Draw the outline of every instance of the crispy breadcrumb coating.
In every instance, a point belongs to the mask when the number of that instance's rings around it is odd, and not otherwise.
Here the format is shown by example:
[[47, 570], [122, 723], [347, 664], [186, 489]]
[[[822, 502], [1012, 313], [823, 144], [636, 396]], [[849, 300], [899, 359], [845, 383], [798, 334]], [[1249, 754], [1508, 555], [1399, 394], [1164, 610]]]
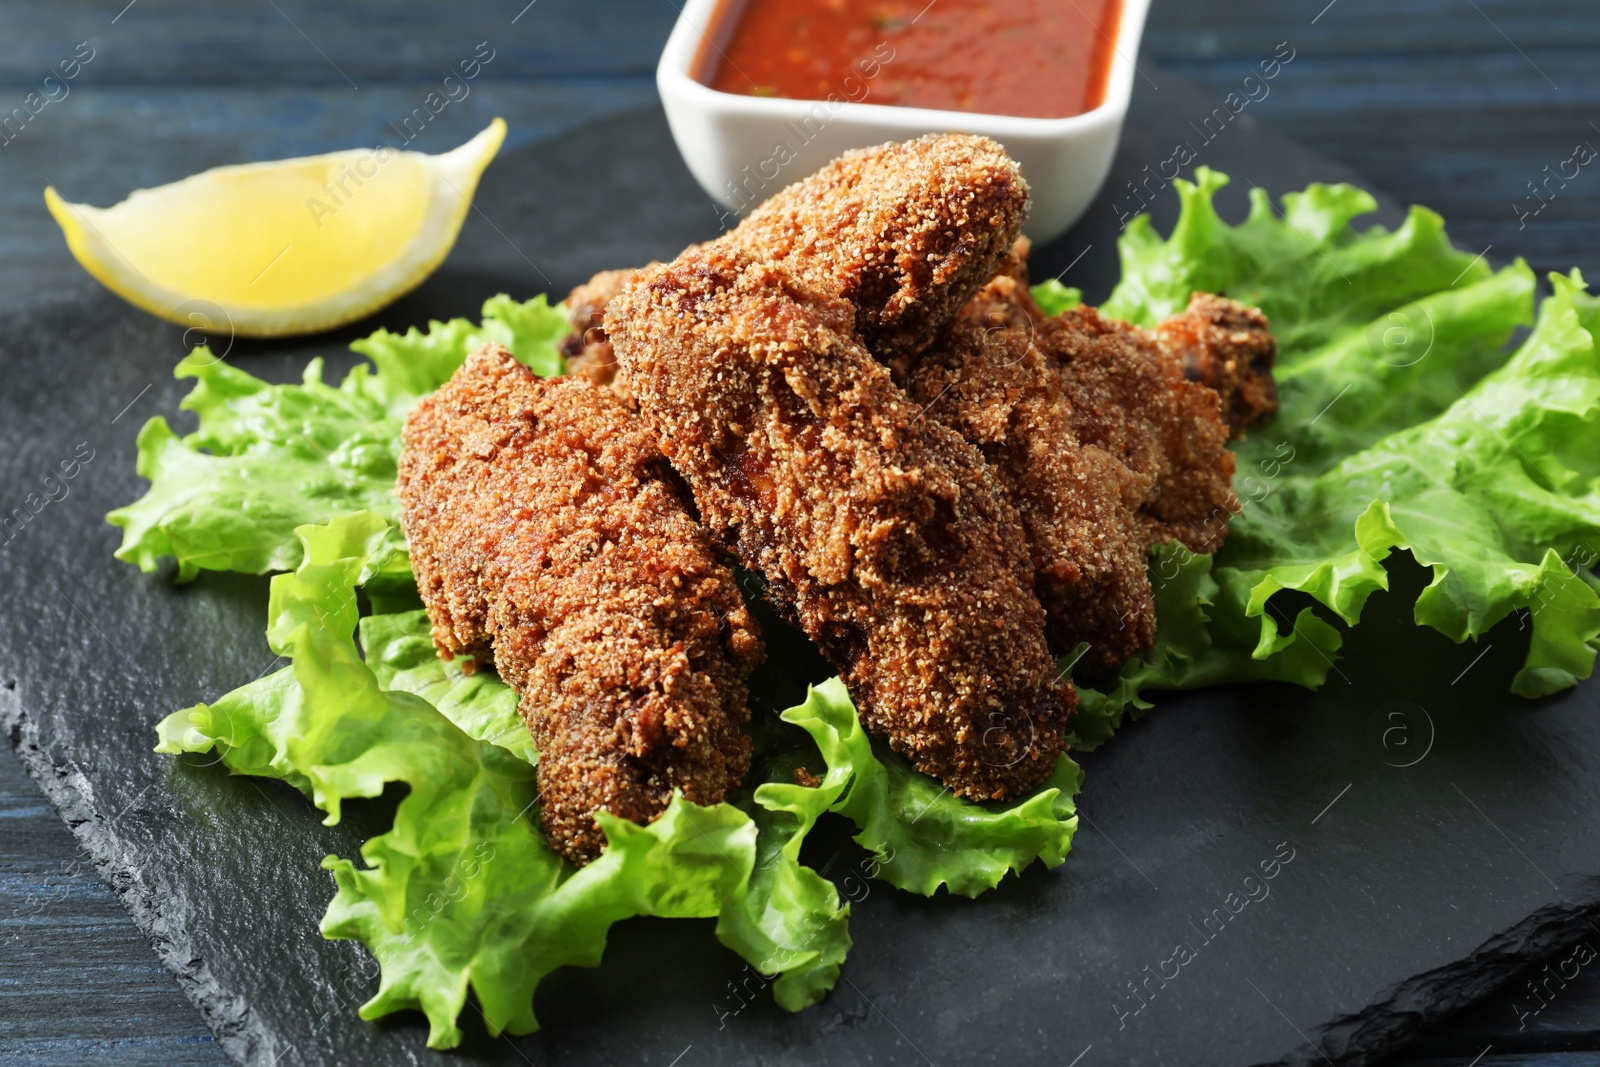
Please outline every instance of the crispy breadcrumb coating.
[[1267, 320], [1260, 310], [1220, 296], [1195, 292], [1185, 312], [1163, 321], [1153, 332], [1155, 343], [1182, 366], [1186, 377], [1210, 387], [1220, 395], [1224, 414], [1234, 438], [1271, 420], [1279, 404], [1272, 372], [1276, 353], [1276, 343]]
[[963, 134], [936, 134], [847, 153], [817, 172], [775, 194], [721, 240], [741, 247], [753, 259], [778, 265], [813, 288], [834, 292], [853, 306], [857, 334], [876, 358], [888, 363], [921, 350], [997, 268], [1010, 249], [1028, 205], [1028, 188], [1013, 160], [991, 139]]
[[994, 276], [986, 282], [960, 310], [959, 316], [988, 327], [1004, 325], [1028, 329], [1047, 318], [1032, 297], [1027, 262], [1032, 243], [1027, 237], [1017, 237], [1007, 254], [1000, 262]]
[[1220, 548], [1238, 504], [1230, 489], [1234, 458], [1224, 445], [1229, 431], [1220, 414], [1227, 402], [1246, 425], [1270, 418], [1275, 401], [1270, 369], [1274, 343], [1261, 313], [1222, 298], [1196, 293], [1187, 312], [1147, 332], [1079, 307], [1049, 320], [1030, 298], [1026, 269], [1027, 243], [1019, 241], [995, 278], [976, 294], [928, 352], [896, 369], [909, 394], [936, 418], [978, 445], [1025, 527], [1052, 648], [1062, 655], [1085, 643], [1074, 669], [1079, 678], [1101, 677], [1153, 644], [1156, 618], [1147, 565], [1147, 547], [1175, 539], [1202, 553]]
[[566, 299], [570, 332], [557, 346], [566, 361], [566, 373], [586, 378], [598, 386], [608, 388], [631, 408], [632, 402], [626, 381], [618, 376], [614, 353], [603, 327], [604, 309], [635, 271], [630, 269], [600, 271], [588, 281], [574, 288]]
[[1037, 330], [1038, 346], [1060, 364], [1062, 384], [1073, 408], [1072, 424], [1080, 442], [1101, 446], [1147, 482], [1148, 488], [1137, 512], [1147, 545], [1178, 541], [1198, 553], [1214, 553], [1226, 538], [1230, 517], [1240, 506], [1230, 487], [1236, 459], [1227, 447], [1228, 433], [1216, 391], [1186, 378], [1181, 364], [1160, 351], [1147, 332], [1101, 315], [1095, 309], [1080, 305], [1044, 322]]
[[755, 259], [730, 242], [691, 249], [671, 264], [640, 274], [609, 307], [605, 325], [638, 399], [641, 416], [655, 428], [663, 450], [692, 487], [704, 523], [768, 580], [768, 594], [821, 648], [839, 669], [868, 728], [960, 795], [983, 799], [1017, 795], [1050, 775], [1075, 696], [1048, 653], [1022, 530], [1014, 511], [997, 495], [980, 452], [912, 404], [855, 336], [856, 309], [829, 288], [818, 289], [772, 262]]
[[[1212, 553], [1224, 543], [1229, 518], [1240, 508], [1230, 489], [1235, 457], [1226, 447], [1229, 431], [1216, 388], [1193, 378], [1184, 361], [1203, 345], [1207, 363], [1243, 382], [1244, 368], [1252, 368], [1251, 390], [1271, 389], [1270, 354], [1265, 367], [1252, 354], [1275, 347], [1261, 313], [1228, 300], [1196, 293], [1187, 312], [1150, 331], [1101, 315], [1096, 309], [1081, 305], [1052, 318], [1044, 315], [1029, 295], [1026, 267], [1027, 243], [1019, 241], [997, 275], [962, 309], [960, 319], [992, 330], [1004, 326], [1027, 332], [1040, 351], [1060, 368], [1064, 392], [1073, 409], [1072, 426], [1080, 444], [1100, 446], [1148, 483], [1138, 510], [1148, 545], [1178, 540], [1197, 552]], [[1200, 327], [1214, 314], [1232, 329]], [[1198, 335], [1200, 339], [1185, 347], [1180, 341]], [[901, 377], [914, 373], [915, 363]]]
[[543, 827], [552, 847], [578, 864], [596, 857], [606, 843], [593, 815], [601, 809], [642, 824], [662, 813], [676, 788], [695, 803], [714, 804], [738, 786], [749, 764], [745, 678], [762, 655], [756, 626], [705, 531], [691, 518], [680, 486], [648, 433], [616, 399], [580, 377], [541, 381], [498, 345], [476, 351], [442, 389], [416, 406], [405, 426], [398, 488], [411, 558], [441, 656], [492, 654], [500, 675], [521, 694], [519, 708], [538, 746]]
[[[1181, 367], [1185, 379], [1207, 386], [1219, 394], [1223, 414], [1233, 437], [1270, 421], [1277, 411], [1277, 394], [1272, 374], [1277, 346], [1266, 316], [1258, 309], [1219, 295], [1194, 291], [1185, 312], [1168, 318], [1152, 330], [1127, 329], [1143, 335], [1167, 360]], [[1027, 268], [1030, 241], [1020, 237], [989, 283], [977, 292], [962, 312], [965, 316], [981, 318], [990, 325], [1004, 324], [1026, 329], [1041, 323], [1047, 318], [1031, 298]]]
[[[1074, 428], [1074, 408], [1065, 390], [1059, 366], [1033, 344], [1031, 330], [1010, 325], [1005, 314], [992, 326], [982, 294], [971, 303], [912, 371], [907, 382], [908, 395], [936, 419], [979, 447], [1003, 495], [1015, 506], [1023, 522], [1034, 571], [1034, 588], [1046, 612], [1048, 641], [1058, 654], [1067, 655], [1081, 643], [1088, 646], [1072, 664], [1076, 677], [1101, 677], [1150, 646], [1156, 632], [1144, 526], [1136, 516], [1150, 483], [1100, 446], [1081, 443]], [[983, 291], [988, 295], [1003, 281], [1002, 277]]]

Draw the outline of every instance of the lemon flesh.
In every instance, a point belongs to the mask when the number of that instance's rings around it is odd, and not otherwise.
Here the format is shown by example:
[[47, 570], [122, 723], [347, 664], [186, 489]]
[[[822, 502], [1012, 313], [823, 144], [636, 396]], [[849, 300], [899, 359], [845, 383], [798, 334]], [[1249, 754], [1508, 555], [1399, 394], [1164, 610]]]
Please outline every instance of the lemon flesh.
[[282, 336], [323, 330], [361, 318], [415, 287], [443, 261], [457, 238], [479, 178], [504, 139], [505, 123], [499, 119], [459, 149], [435, 156], [383, 147], [212, 169], [168, 185], [135, 191], [119, 204], [105, 209], [64, 201], [52, 188], [45, 189], [45, 200], [80, 265], [114, 292], [154, 315], [185, 325], [246, 336]]

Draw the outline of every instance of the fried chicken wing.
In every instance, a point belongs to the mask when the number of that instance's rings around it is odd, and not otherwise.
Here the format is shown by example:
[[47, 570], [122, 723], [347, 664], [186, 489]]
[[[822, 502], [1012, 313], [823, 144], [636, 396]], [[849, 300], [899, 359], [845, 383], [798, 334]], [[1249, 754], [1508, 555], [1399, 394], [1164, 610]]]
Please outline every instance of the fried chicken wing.
[[856, 336], [857, 310], [832, 287], [818, 287], [732, 242], [691, 249], [671, 264], [640, 274], [609, 307], [605, 325], [637, 397], [641, 416], [653, 426], [669, 459], [691, 485], [703, 522], [767, 579], [769, 596], [811, 636], [839, 669], [868, 728], [962, 796], [997, 799], [1025, 791], [1052, 773], [1075, 696], [1048, 653], [1022, 531], [1014, 511], [995, 492], [981, 454], [960, 436], [920, 413]]
[[[1199, 553], [1215, 552], [1226, 537], [1228, 520], [1239, 506], [1230, 489], [1235, 457], [1226, 447], [1229, 431], [1219, 390], [1190, 369], [1204, 362], [1208, 375], [1224, 387], [1233, 382], [1236, 395], [1261, 396], [1272, 391], [1271, 361], [1274, 343], [1262, 314], [1226, 299], [1196, 293], [1187, 312], [1150, 331], [1101, 315], [1096, 309], [1081, 305], [1054, 317], [1045, 316], [1029, 295], [1025, 242], [1018, 242], [998, 273], [962, 310], [959, 320], [993, 330], [1006, 327], [1026, 332], [1040, 351], [1059, 368], [1063, 391], [1073, 411], [1071, 423], [1080, 444], [1099, 446], [1147, 482], [1138, 510], [1149, 545], [1178, 540]], [[1257, 406], [1255, 418], [1270, 418], [1271, 411]]]
[[980, 447], [1001, 492], [1018, 510], [1031, 552], [1035, 590], [1047, 614], [1047, 633], [1052, 649], [1063, 655], [1082, 643], [1088, 646], [1073, 664], [1078, 677], [1100, 677], [1151, 646], [1156, 620], [1147, 567], [1146, 530], [1137, 515], [1150, 483], [1100, 446], [1079, 441], [1074, 425], [1076, 415], [1057, 364], [1034, 345], [1031, 331], [1002, 314], [992, 326], [987, 302], [980, 297], [972, 302], [910, 373], [906, 391], [928, 414]]
[[558, 349], [567, 362], [566, 373], [584, 377], [598, 386], [608, 389], [631, 408], [632, 399], [625, 379], [618, 375], [615, 355], [603, 327], [604, 309], [634, 273], [634, 269], [617, 269], [599, 272], [586, 282], [573, 289], [566, 299], [570, 333], [558, 343]]
[[411, 558], [441, 656], [492, 654], [495, 667], [520, 695], [520, 710], [537, 743], [544, 832], [557, 851], [580, 864], [598, 855], [605, 841], [593, 815], [601, 809], [642, 824], [662, 813], [676, 788], [698, 804], [715, 804], [738, 786], [749, 764], [745, 678], [761, 656], [758, 633], [727, 568], [687, 508], [684, 492], [647, 431], [614, 397], [581, 377], [540, 381], [501, 347], [490, 345], [476, 352], [446, 385], [415, 408], [406, 422], [398, 488]]
[[1276, 343], [1267, 320], [1260, 310], [1223, 297], [1196, 291], [1185, 311], [1162, 322], [1153, 332], [1156, 345], [1172, 359], [1181, 364], [1187, 378], [1210, 387], [1220, 395], [1223, 413], [1233, 437], [1269, 421], [1277, 413], [1277, 395], [1272, 372], [1276, 354]]
[[1238, 504], [1230, 489], [1234, 458], [1226, 446], [1225, 403], [1246, 426], [1270, 418], [1275, 402], [1270, 369], [1274, 344], [1261, 313], [1225, 299], [1196, 293], [1188, 311], [1147, 332], [1081, 307], [1050, 319], [1035, 305], [1028, 290], [1026, 241], [1019, 241], [995, 277], [974, 296], [928, 352], [898, 372], [909, 394], [938, 419], [981, 448], [1000, 486], [1023, 520], [1052, 648], [1064, 654], [1081, 643], [1088, 646], [1075, 665], [1079, 677], [1102, 676], [1153, 644], [1156, 619], [1147, 566], [1148, 546], [1176, 540], [1201, 553], [1220, 548]]
[[1221, 413], [1220, 398], [1214, 390], [1187, 379], [1180, 364], [1163, 353], [1147, 333], [1080, 305], [1044, 322], [1037, 330], [1038, 346], [1060, 365], [1062, 383], [1073, 410], [1072, 426], [1081, 442], [1097, 445], [1118, 458], [1149, 485], [1137, 512], [1148, 545], [1177, 541], [1200, 553], [1214, 553], [1226, 539], [1229, 519], [1240, 507], [1231, 489], [1235, 455], [1227, 448], [1228, 430]]
[[1015, 163], [992, 139], [962, 134], [939, 134], [847, 153], [813, 175], [782, 190], [761, 205], [721, 241], [741, 247], [751, 258], [776, 264], [814, 288], [833, 292], [853, 306], [855, 329], [869, 351], [887, 364], [922, 350], [1005, 259], [1028, 206], [1028, 188]]

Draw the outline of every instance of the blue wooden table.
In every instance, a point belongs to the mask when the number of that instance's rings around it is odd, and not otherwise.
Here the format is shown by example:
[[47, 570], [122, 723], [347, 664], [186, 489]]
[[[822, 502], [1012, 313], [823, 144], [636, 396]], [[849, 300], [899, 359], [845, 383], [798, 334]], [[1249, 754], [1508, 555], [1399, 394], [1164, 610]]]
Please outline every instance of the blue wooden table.
[[[413, 144], [429, 152], [455, 145], [498, 114], [508, 118], [513, 143], [539, 139], [597, 116], [652, 102], [654, 62], [676, 13], [672, 1], [478, 0], [448, 4], [370, 0], [335, 5], [304, 0], [72, 0], [0, 6], [0, 117], [8, 114], [65, 61], [77, 72], [37, 114], [0, 131], [0, 311], [72, 295], [94, 285], [70, 260], [39, 196], [52, 183], [71, 199], [109, 205], [133, 188], [170, 181], [209, 166], [373, 144], [461, 60], [485, 42], [494, 54], [467, 98], [452, 104]], [[1600, 4], [1586, 0], [1155, 0], [1143, 58], [1225, 93], [1282, 41], [1297, 49], [1294, 67], [1255, 108], [1257, 117], [1366, 175], [1375, 188], [1443, 212], [1457, 241], [1501, 262], [1521, 255], [1540, 271], [1581, 267], [1600, 278], [1600, 171], [1585, 170], [1565, 184], [1544, 182], [1582, 141], [1600, 147]], [[46, 802], [8, 754], [0, 759], [0, 1063], [216, 1064], [223, 1061], [210, 1036]], [[1519, 1014], [1521, 979], [1425, 1036], [1396, 1062], [1569, 1065], [1600, 1064], [1600, 979], [1592, 968], [1562, 988], [1536, 1016]]]

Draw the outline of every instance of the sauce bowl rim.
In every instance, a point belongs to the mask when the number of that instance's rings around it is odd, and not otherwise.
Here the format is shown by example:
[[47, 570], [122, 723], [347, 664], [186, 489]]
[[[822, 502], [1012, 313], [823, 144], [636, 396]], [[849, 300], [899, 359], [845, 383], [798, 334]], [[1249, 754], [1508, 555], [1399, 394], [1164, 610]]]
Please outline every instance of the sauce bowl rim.
[[[1141, 76], [1136, 59], [1151, 0], [1122, 0], [1104, 97], [1098, 106], [1073, 116], [1042, 118], [840, 100], [827, 115], [830, 123], [847, 116], [879, 125], [921, 130], [934, 129], [964, 130], [1015, 137], [1043, 137], [1062, 136], [1123, 119], [1130, 104], [1134, 77]], [[702, 46], [715, 22], [736, 5], [736, 0], [685, 0], [659, 61], [656, 74], [658, 90], [714, 108], [793, 119], [805, 118], [818, 107], [830, 107], [829, 101], [728, 93], [700, 82], [693, 72]]]

